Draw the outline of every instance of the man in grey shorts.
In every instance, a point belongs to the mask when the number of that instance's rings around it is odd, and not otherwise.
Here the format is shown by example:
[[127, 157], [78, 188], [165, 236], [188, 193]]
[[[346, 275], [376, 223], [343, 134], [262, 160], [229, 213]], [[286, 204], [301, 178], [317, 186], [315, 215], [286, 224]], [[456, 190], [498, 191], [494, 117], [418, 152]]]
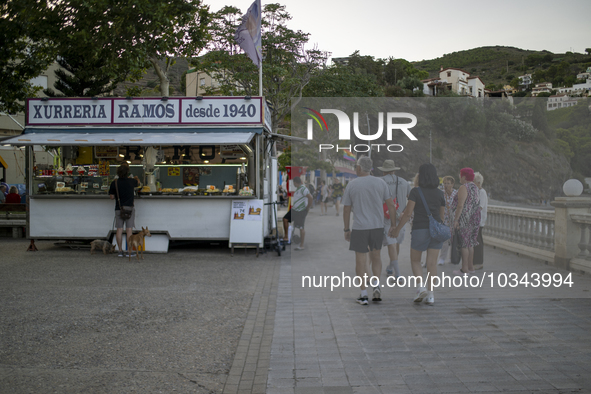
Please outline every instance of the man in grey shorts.
[[[385, 160], [382, 167], [377, 167], [385, 174], [381, 178], [387, 183], [394, 205], [399, 205], [395, 213], [396, 221], [399, 219], [407, 204], [407, 199], [410, 189], [408, 182], [393, 173], [401, 168], [396, 167], [393, 160]], [[399, 248], [404, 239], [405, 231], [403, 227], [398, 237], [394, 238], [389, 237], [388, 233], [391, 227], [391, 220], [384, 217], [384, 233], [383, 246], [387, 246], [390, 264], [386, 267], [386, 272], [388, 276], [394, 275], [397, 279], [400, 275], [398, 260]], [[391, 211], [388, 215], [392, 216]]]
[[[367, 260], [369, 254], [372, 274], [380, 279], [382, 264], [380, 255], [383, 239], [383, 222], [384, 218], [383, 205], [385, 201], [389, 210], [394, 212], [395, 208], [386, 183], [381, 179], [370, 175], [373, 163], [369, 157], [363, 156], [358, 159], [356, 165], [356, 171], [358, 178], [350, 181], [343, 196], [343, 209], [344, 231], [345, 240], [351, 243], [349, 250], [355, 251], [356, 263], [356, 275], [361, 278], [365, 275], [371, 277], [371, 273], [366, 271], [368, 267]], [[361, 281], [361, 293], [357, 301], [360, 305], [368, 305], [368, 297], [365, 282]], [[381, 301], [381, 292], [379, 283], [373, 283], [369, 282], [373, 289], [373, 301]], [[351, 212], [354, 213], [354, 225], [350, 227]], [[395, 227], [395, 215], [392, 215], [392, 226]]]

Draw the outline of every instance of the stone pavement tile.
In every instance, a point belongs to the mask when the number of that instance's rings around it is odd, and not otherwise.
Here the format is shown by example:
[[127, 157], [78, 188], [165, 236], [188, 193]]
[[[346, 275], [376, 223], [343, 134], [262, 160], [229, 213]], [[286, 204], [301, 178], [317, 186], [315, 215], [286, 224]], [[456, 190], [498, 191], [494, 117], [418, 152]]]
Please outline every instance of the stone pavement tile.
[[266, 393], [267, 394], [295, 394], [295, 389], [293, 388], [279, 388], [276, 387], [272, 388], [267, 388]]
[[376, 386], [352, 386], [353, 394], [380, 394], [383, 392]]
[[321, 387], [321, 378], [319, 377], [306, 377], [302, 378], [296, 378], [296, 387]]
[[468, 391], [469, 392], [479, 392], [494, 391], [497, 387], [490, 383], [475, 382], [471, 382], [467, 383], [465, 381], [464, 385]]
[[465, 393], [470, 392], [469, 389], [462, 384], [448, 384], [442, 383], [444, 384], [436, 384], [437, 390], [436, 392], [443, 393]]

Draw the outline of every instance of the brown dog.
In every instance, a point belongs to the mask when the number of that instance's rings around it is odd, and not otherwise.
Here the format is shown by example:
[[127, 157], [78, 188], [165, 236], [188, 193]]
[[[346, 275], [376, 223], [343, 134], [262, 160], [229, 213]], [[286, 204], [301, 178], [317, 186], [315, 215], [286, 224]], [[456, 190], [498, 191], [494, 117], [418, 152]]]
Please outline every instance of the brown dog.
[[142, 230], [139, 233], [131, 235], [127, 240], [127, 245], [128, 251], [129, 261], [131, 261], [131, 250], [135, 247], [137, 254], [137, 259], [139, 262], [140, 256], [140, 245], [141, 249], [142, 258], [143, 260], [144, 241], [144, 237], [151, 237], [148, 227], [144, 228], [142, 226]]
[[110, 243], [110, 242], [103, 240], [95, 240], [91, 242], [91, 254], [94, 254], [95, 249], [96, 250], [102, 250], [104, 254], [113, 253], [116, 249], [116, 245]]

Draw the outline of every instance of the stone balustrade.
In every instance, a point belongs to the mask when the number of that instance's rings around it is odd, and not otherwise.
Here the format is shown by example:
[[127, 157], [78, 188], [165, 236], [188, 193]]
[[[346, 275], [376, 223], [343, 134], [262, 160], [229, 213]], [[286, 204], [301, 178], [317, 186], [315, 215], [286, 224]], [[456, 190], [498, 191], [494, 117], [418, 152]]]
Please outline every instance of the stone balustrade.
[[591, 273], [591, 198], [583, 197], [560, 197], [551, 203], [555, 208], [554, 212], [550, 211], [489, 205], [487, 223], [483, 230], [483, 235], [485, 244], [505, 249], [545, 261], [550, 264], [563, 268]]
[[569, 268], [577, 270], [587, 271], [587, 267], [591, 265], [591, 214], [572, 214], [570, 217], [574, 225], [579, 227], [580, 238], [578, 244], [579, 253], [575, 257], [571, 259]]

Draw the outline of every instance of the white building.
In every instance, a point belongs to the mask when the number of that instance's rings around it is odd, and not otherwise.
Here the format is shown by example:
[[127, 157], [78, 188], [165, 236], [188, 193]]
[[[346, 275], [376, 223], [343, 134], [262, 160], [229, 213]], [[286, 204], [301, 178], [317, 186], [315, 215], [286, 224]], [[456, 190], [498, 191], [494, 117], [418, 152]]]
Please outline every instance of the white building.
[[532, 75], [530, 74], [526, 74], [518, 77], [520, 87], [522, 87], [522, 90], [525, 90], [529, 88], [529, 87], [532, 83]]
[[581, 73], [577, 74], [577, 79], [582, 80], [586, 80], [591, 79], [591, 67], [588, 67], [586, 71], [586, 72]]
[[439, 94], [443, 91], [451, 91], [458, 94], [473, 97], [484, 97], [484, 84], [478, 76], [472, 76], [466, 71], [456, 68], [441, 68], [438, 78], [433, 78], [422, 80], [423, 84], [423, 92], [427, 95], [435, 96]]
[[574, 84], [573, 87], [567, 87], [559, 88], [557, 93], [561, 93], [573, 95], [591, 95], [591, 78], [589, 78], [585, 83], [579, 84]]
[[577, 100], [573, 99], [565, 94], [559, 94], [557, 95], [553, 95], [548, 98], [547, 106], [547, 110], [549, 111], [561, 108], [564, 108], [572, 106], [577, 105]]
[[536, 97], [541, 93], [548, 92], [546, 93], [551, 93], [552, 89], [552, 83], [548, 82], [543, 82], [545, 83], [540, 83], [535, 85], [535, 86], [532, 90], [532, 97]]

